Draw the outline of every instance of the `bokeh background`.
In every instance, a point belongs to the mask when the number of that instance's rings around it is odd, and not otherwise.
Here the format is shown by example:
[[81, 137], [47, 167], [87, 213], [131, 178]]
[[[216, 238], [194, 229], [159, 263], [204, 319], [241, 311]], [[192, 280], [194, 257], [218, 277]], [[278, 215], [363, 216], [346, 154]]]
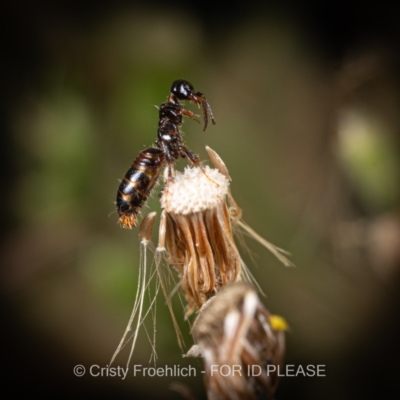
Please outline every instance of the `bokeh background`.
[[[187, 121], [183, 128], [188, 147], [207, 160], [204, 145], [212, 146], [224, 159], [233, 179], [232, 192], [243, 209], [245, 221], [267, 239], [291, 252], [296, 268], [285, 268], [261, 246], [247, 239], [251, 257], [242, 249], [243, 256], [267, 296], [262, 299], [268, 310], [284, 316], [289, 324], [286, 363], [295, 365], [326, 364], [327, 378], [283, 378], [275, 398], [339, 399], [382, 398], [395, 386], [399, 374], [400, 170], [400, 71], [400, 32], [397, 13], [383, 2], [374, 3], [342, 1], [319, 3], [289, 1], [256, 3], [234, 2], [224, 5], [212, 2], [156, 1], [66, 1], [1, 2], [0, 160], [1, 164], [1, 288], [3, 365], [8, 370], [0, 389], [3, 398], [16, 398], [18, 394], [65, 398], [182, 398], [168, 387], [175, 380], [190, 387], [197, 399], [205, 398], [201, 374], [194, 378], [114, 378], [74, 377], [75, 364], [107, 366], [124, 330], [135, 296], [139, 256], [138, 232], [119, 229], [113, 203], [120, 180], [138, 153], [155, 141], [158, 118], [154, 105], [164, 103], [173, 79], [184, 78], [207, 95], [218, 123], [203, 133], [199, 125]], [[168, 310], [160, 295], [157, 304], [157, 365], [194, 365], [201, 371], [200, 362], [182, 360]], [[148, 365], [151, 347], [143, 329], [133, 360], [136, 364]], [[189, 326], [177, 312], [188, 348], [190, 344]], [[154, 194], [147, 209], [159, 211], [158, 196]], [[125, 365], [127, 352], [122, 352], [116, 365]]]

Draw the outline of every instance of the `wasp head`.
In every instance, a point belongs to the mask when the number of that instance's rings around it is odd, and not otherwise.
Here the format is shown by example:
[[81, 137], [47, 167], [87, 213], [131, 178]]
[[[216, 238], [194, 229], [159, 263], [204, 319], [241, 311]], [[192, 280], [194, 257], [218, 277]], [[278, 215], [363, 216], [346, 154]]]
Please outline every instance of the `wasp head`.
[[187, 100], [192, 101], [200, 107], [201, 106], [203, 107], [204, 131], [206, 130], [208, 122], [209, 117], [214, 125], [215, 121], [210, 107], [203, 93], [195, 92], [193, 87], [191, 83], [185, 80], [177, 80], [173, 82], [171, 89], [171, 93], [179, 100]]
[[174, 81], [171, 87], [171, 93], [175, 95], [179, 100], [189, 100], [199, 105], [201, 104], [200, 100], [197, 97], [194, 91], [193, 87], [188, 81], [184, 80], [177, 80], [175, 81]]

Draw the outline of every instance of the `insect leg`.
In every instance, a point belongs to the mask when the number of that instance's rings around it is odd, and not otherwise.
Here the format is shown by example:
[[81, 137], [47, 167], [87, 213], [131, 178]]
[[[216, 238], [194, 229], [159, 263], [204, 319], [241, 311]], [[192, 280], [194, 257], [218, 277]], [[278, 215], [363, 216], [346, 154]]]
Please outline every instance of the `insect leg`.
[[199, 167], [202, 169], [199, 157], [184, 146], [182, 144], [179, 148], [180, 153], [185, 154], [189, 159], [194, 166]]
[[197, 122], [200, 123], [200, 121], [196, 118], [203, 118], [200, 115], [196, 114], [189, 110], [187, 110], [182, 107], [181, 110], [181, 114], [188, 117], [188, 118]]
[[193, 165], [196, 167], [199, 167], [204, 174], [207, 178], [210, 181], [216, 185], [219, 186], [216, 182], [209, 177], [203, 168], [201, 164], [200, 159], [199, 157], [184, 146], [180, 146], [179, 149], [180, 152], [185, 154]]
[[174, 165], [176, 160], [174, 156], [172, 154], [170, 150], [170, 147], [162, 141], [160, 141], [156, 144], [160, 147], [164, 154], [167, 165], [168, 171], [168, 181], [173, 180], [173, 175], [172, 171], [173, 165]]

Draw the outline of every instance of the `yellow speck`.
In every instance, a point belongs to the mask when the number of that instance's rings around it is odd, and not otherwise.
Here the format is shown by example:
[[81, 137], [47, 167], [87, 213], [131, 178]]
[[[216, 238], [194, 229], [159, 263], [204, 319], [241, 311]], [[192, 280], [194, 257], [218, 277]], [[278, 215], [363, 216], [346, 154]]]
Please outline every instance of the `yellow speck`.
[[284, 318], [277, 315], [272, 315], [269, 317], [269, 321], [271, 326], [273, 330], [278, 331], [284, 331], [288, 330], [288, 325], [285, 319]]

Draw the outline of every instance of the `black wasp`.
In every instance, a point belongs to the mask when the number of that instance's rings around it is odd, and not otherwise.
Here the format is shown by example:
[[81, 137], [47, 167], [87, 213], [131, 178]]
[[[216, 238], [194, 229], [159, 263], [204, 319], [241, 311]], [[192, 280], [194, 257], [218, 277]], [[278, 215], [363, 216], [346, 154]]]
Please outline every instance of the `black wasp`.
[[201, 117], [181, 106], [180, 101], [188, 100], [203, 108], [204, 131], [206, 130], [209, 117], [215, 125], [213, 114], [204, 94], [194, 91], [193, 86], [186, 80], [175, 80], [171, 87], [171, 92], [166, 102], [159, 107], [159, 117], [158, 134], [156, 146], [143, 150], [135, 160], [122, 181], [118, 189], [116, 206], [121, 226], [125, 228], [132, 228], [136, 226], [138, 221], [137, 216], [147, 200], [164, 167], [168, 166], [168, 177], [172, 180], [172, 168], [179, 157], [188, 158], [194, 166], [200, 166], [200, 159], [184, 145], [179, 129], [183, 122], [183, 116], [198, 121], [195, 117]]

